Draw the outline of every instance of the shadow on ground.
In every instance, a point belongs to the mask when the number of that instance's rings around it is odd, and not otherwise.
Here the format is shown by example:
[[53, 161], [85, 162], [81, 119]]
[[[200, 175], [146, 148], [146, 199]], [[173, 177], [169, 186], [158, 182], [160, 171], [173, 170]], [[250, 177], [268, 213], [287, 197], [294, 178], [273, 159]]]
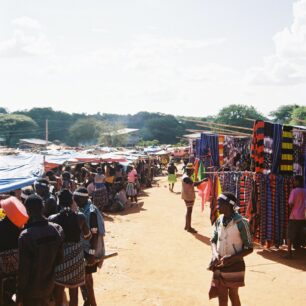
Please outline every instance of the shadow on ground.
[[211, 245], [210, 240], [211, 239], [198, 233], [192, 235], [198, 240], [205, 244], [210, 246]]
[[287, 254], [287, 250], [281, 248], [279, 249], [274, 248], [266, 249], [262, 249], [264, 248], [257, 250], [257, 254], [267, 259], [275, 262], [281, 264], [289, 266], [289, 267], [304, 271], [306, 271], [306, 248], [302, 248], [298, 250], [294, 250], [292, 259], [287, 259], [283, 257]]

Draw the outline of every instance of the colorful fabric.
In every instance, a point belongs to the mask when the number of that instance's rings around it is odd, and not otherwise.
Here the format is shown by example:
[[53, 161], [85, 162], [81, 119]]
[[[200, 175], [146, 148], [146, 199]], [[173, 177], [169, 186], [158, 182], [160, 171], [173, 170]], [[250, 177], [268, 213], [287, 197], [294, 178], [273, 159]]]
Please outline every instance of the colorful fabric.
[[292, 129], [294, 129], [290, 126], [283, 126], [282, 140], [281, 153], [280, 169], [280, 173], [286, 175], [292, 175], [293, 173], [293, 136]]
[[268, 122], [265, 122], [264, 131], [264, 166], [263, 173], [268, 174], [270, 173], [272, 169], [273, 159], [273, 137], [274, 125]]
[[69, 288], [73, 288], [81, 286], [85, 283], [85, 270], [84, 253], [83, 248], [81, 242], [75, 243], [67, 242], [69, 243], [64, 243], [64, 259], [63, 263], [57, 266], [56, 269], [55, 282], [57, 285], [64, 286]]
[[278, 124], [274, 124], [273, 127], [273, 138], [272, 153], [273, 151], [272, 158], [272, 167], [271, 172], [275, 174], [278, 174], [279, 172], [279, 167], [281, 154], [281, 150], [282, 132], [282, 125]]
[[202, 161], [199, 161], [199, 165], [198, 169], [197, 176], [196, 176], [199, 181], [203, 180], [205, 177], [205, 169], [204, 165]]
[[303, 132], [301, 131], [296, 130], [294, 131], [293, 132], [293, 171], [295, 175], [303, 175], [304, 160], [303, 147]]
[[218, 139], [219, 147], [218, 145], [219, 152], [219, 162], [220, 166], [223, 166], [224, 164], [224, 135], [220, 135], [219, 134]]
[[212, 186], [213, 188], [212, 179], [210, 178], [209, 177], [207, 181], [205, 181], [198, 186], [197, 185], [198, 191], [198, 195], [201, 199], [201, 207], [202, 211], [204, 210], [204, 206], [206, 202], [208, 202], [211, 198]]
[[250, 169], [250, 143], [251, 139], [248, 137], [242, 137], [242, 138], [230, 136], [224, 136], [224, 168], [233, 171], [242, 171]]
[[254, 166], [256, 174], [257, 173], [262, 173], [264, 168], [264, 130], [265, 122], [261, 120], [257, 120], [254, 124], [252, 141], [251, 150], [251, 155], [254, 162]]

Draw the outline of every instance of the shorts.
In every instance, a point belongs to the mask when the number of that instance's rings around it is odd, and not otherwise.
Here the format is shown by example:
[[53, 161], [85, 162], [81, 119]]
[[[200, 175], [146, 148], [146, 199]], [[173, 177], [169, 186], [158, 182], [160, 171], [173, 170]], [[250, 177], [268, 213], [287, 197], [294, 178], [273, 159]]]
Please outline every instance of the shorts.
[[304, 228], [305, 226], [306, 228], [306, 220], [289, 220], [288, 227], [288, 240], [289, 238], [292, 242], [299, 238], [303, 232]]

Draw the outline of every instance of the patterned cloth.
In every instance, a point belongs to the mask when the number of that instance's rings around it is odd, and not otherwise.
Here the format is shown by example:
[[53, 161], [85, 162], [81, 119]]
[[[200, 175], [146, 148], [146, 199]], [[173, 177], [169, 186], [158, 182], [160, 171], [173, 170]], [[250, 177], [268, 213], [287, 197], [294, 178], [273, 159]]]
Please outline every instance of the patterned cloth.
[[273, 151], [272, 160], [272, 173], [277, 174], [279, 173], [279, 167], [281, 154], [281, 150], [282, 130], [282, 125], [278, 124], [274, 124], [273, 127], [273, 138], [272, 153]]
[[132, 197], [130, 196], [135, 196], [137, 195], [137, 191], [136, 186], [134, 183], [128, 183], [126, 189], [126, 195]]
[[264, 130], [265, 122], [261, 120], [257, 120], [254, 124], [252, 141], [251, 150], [251, 155], [254, 162], [254, 166], [256, 174], [257, 173], [262, 173], [264, 168]]
[[224, 135], [219, 135], [218, 138], [219, 148], [218, 146], [219, 152], [219, 160], [220, 166], [223, 166], [224, 164], [224, 137], [225, 139]]
[[85, 268], [84, 255], [83, 248], [81, 242], [75, 243], [68, 242], [64, 244], [64, 262], [56, 267], [55, 284], [66, 287], [71, 288], [79, 287], [85, 283]]
[[273, 133], [274, 129], [273, 128], [273, 124], [269, 123], [270, 122], [265, 122], [264, 131], [264, 166], [263, 173], [268, 174], [270, 173], [272, 169], [273, 157]]
[[93, 202], [96, 207], [102, 212], [104, 207], [108, 205], [108, 194], [106, 186], [103, 184], [104, 185], [99, 188], [96, 188], [93, 194]]
[[293, 171], [295, 175], [303, 175], [304, 160], [303, 147], [303, 133], [304, 132], [295, 130], [294, 132], [293, 130]]
[[293, 139], [292, 126], [283, 126], [282, 143], [281, 156], [280, 169], [280, 173], [286, 175], [292, 175], [293, 173]]

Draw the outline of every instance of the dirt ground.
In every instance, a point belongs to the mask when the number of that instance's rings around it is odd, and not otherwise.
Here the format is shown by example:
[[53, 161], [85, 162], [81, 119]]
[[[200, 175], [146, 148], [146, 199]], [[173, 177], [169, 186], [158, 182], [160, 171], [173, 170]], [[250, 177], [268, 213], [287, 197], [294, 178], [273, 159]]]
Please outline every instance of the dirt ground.
[[[105, 260], [103, 268], [94, 275], [95, 290], [99, 306], [135, 306], [139, 305], [150, 306], [191, 306], [218, 305], [217, 299], [209, 300], [208, 295], [212, 273], [206, 269], [211, 257], [209, 238], [211, 231], [208, 206], [201, 213], [201, 206], [199, 198], [195, 205], [193, 215], [193, 226], [198, 230], [198, 234], [193, 235], [184, 231], [184, 225], [185, 207], [179, 193], [181, 186], [180, 182], [176, 183], [173, 194], [168, 189], [166, 177], [160, 177], [153, 188], [146, 189], [141, 197], [139, 207], [132, 207], [121, 213], [106, 216], [106, 242], [107, 252], [118, 251], [118, 256]], [[269, 305], [305, 305], [306, 297], [306, 250], [301, 250], [293, 260], [282, 259], [285, 250], [268, 250], [257, 247], [253, 253], [245, 258], [246, 266], [246, 287], [240, 288], [240, 294], [242, 305], [254, 306]]]

